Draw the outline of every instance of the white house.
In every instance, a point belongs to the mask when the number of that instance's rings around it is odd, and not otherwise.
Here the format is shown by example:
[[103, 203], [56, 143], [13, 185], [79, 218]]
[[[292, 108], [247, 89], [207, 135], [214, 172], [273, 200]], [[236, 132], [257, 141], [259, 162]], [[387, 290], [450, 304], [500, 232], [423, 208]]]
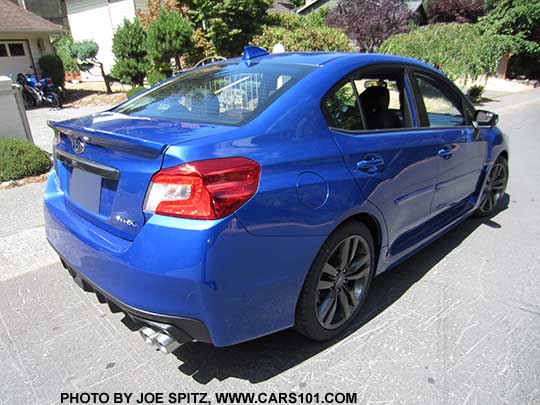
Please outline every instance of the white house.
[[46, 54], [55, 53], [49, 39], [49, 34], [59, 33], [63, 32], [63, 28], [32, 13], [7, 0], [0, 0], [0, 75], [14, 76], [18, 73], [39, 73], [38, 61], [41, 56]]
[[[88, 40], [93, 40], [99, 45], [99, 51], [97, 57], [99, 61], [103, 63], [107, 74], [114, 63], [114, 57], [112, 51], [112, 40], [114, 32], [122, 23], [126, 19], [134, 19], [136, 10], [142, 9], [146, 9], [147, 4], [147, 0], [66, 0], [67, 15], [72, 35], [75, 41]], [[102, 80], [98, 69], [94, 69], [88, 73], [81, 72], [83, 80]]]

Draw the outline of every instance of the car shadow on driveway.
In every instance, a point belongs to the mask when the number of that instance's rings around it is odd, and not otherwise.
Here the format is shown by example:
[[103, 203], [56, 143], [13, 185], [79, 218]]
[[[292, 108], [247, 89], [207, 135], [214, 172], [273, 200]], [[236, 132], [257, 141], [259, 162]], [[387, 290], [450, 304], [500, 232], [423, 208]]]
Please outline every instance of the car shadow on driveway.
[[230, 347], [218, 348], [208, 344], [190, 342], [181, 346], [174, 354], [182, 363], [178, 370], [202, 384], [206, 384], [215, 379], [222, 381], [230, 377], [246, 380], [252, 383], [261, 383], [301, 363], [323, 351], [328, 349], [359, 330], [395, 302], [449, 253], [458, 246], [479, 227], [485, 225], [497, 229], [502, 227], [492, 219], [499, 213], [507, 208], [510, 200], [509, 195], [505, 193], [500, 210], [488, 218], [470, 218], [395, 268], [380, 275], [374, 281], [363, 308], [355, 321], [345, 333], [329, 342], [314, 342], [291, 330], [281, 332]]

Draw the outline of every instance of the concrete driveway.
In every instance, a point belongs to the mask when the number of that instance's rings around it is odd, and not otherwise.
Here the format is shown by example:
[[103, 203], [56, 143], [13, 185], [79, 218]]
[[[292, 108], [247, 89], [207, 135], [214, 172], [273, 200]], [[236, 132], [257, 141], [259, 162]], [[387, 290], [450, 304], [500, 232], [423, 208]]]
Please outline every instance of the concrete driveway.
[[485, 106], [500, 113], [502, 128], [508, 133], [511, 145], [508, 207], [490, 220], [469, 220], [398, 267], [376, 278], [364, 310], [348, 334], [330, 343], [311, 343], [290, 330], [226, 349], [195, 343], [184, 344], [174, 355], [166, 356], [153, 350], [123, 325], [119, 314], [112, 314], [91, 295], [84, 293], [76, 286], [48, 247], [44, 238], [41, 199], [44, 185], [32, 185], [0, 192], [0, 339], [0, 403], [59, 403], [61, 392], [252, 392], [357, 392], [359, 403], [540, 404], [540, 173], [540, 115], [540, 89], [504, 98]]

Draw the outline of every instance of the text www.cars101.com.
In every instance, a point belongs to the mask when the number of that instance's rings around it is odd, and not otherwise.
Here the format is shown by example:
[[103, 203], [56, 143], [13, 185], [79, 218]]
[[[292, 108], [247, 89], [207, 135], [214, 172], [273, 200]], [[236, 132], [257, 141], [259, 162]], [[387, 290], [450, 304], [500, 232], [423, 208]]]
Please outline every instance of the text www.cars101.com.
[[324, 393], [288, 392], [261, 392], [257, 393], [239, 392], [218, 392], [211, 395], [204, 393], [173, 392], [168, 394], [161, 392], [125, 393], [117, 392], [112, 394], [92, 392], [72, 393], [63, 392], [60, 398], [60, 404], [87, 404], [91, 403], [98, 404], [201, 404], [213, 404], [294, 404], [357, 404], [357, 393], [350, 393], [330, 392]]

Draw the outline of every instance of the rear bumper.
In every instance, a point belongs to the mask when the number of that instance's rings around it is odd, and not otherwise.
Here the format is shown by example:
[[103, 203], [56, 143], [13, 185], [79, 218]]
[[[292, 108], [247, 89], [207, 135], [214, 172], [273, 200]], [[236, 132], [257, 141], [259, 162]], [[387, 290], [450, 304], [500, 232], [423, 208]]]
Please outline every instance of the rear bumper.
[[56, 185], [54, 169], [50, 175], [46, 190], [44, 211], [47, 239], [82, 286], [96, 293], [98, 297], [125, 312], [131, 319], [150, 324], [154, 322], [174, 327], [179, 338], [209, 342], [217, 346], [226, 346], [248, 340], [290, 327], [294, 324], [296, 302], [305, 277], [312, 261], [324, 240], [325, 236], [303, 237], [266, 237], [254, 236], [243, 227], [234, 216], [218, 221], [199, 221], [153, 215], [146, 223], [132, 241], [122, 239], [100, 228], [75, 213], [65, 205], [63, 193]]
[[116, 299], [102, 290], [83, 275], [71, 265], [60, 254], [59, 256], [63, 265], [73, 278], [76, 284], [80, 286], [84, 291], [94, 293], [100, 303], [106, 303], [113, 313], [122, 312], [129, 320], [131, 324], [137, 327], [149, 326], [155, 329], [167, 331], [175, 340], [181, 343], [191, 341], [195, 341], [207, 343], [212, 343], [209, 333], [205, 325], [199, 320], [187, 318], [162, 315], [140, 310], [132, 307]]

